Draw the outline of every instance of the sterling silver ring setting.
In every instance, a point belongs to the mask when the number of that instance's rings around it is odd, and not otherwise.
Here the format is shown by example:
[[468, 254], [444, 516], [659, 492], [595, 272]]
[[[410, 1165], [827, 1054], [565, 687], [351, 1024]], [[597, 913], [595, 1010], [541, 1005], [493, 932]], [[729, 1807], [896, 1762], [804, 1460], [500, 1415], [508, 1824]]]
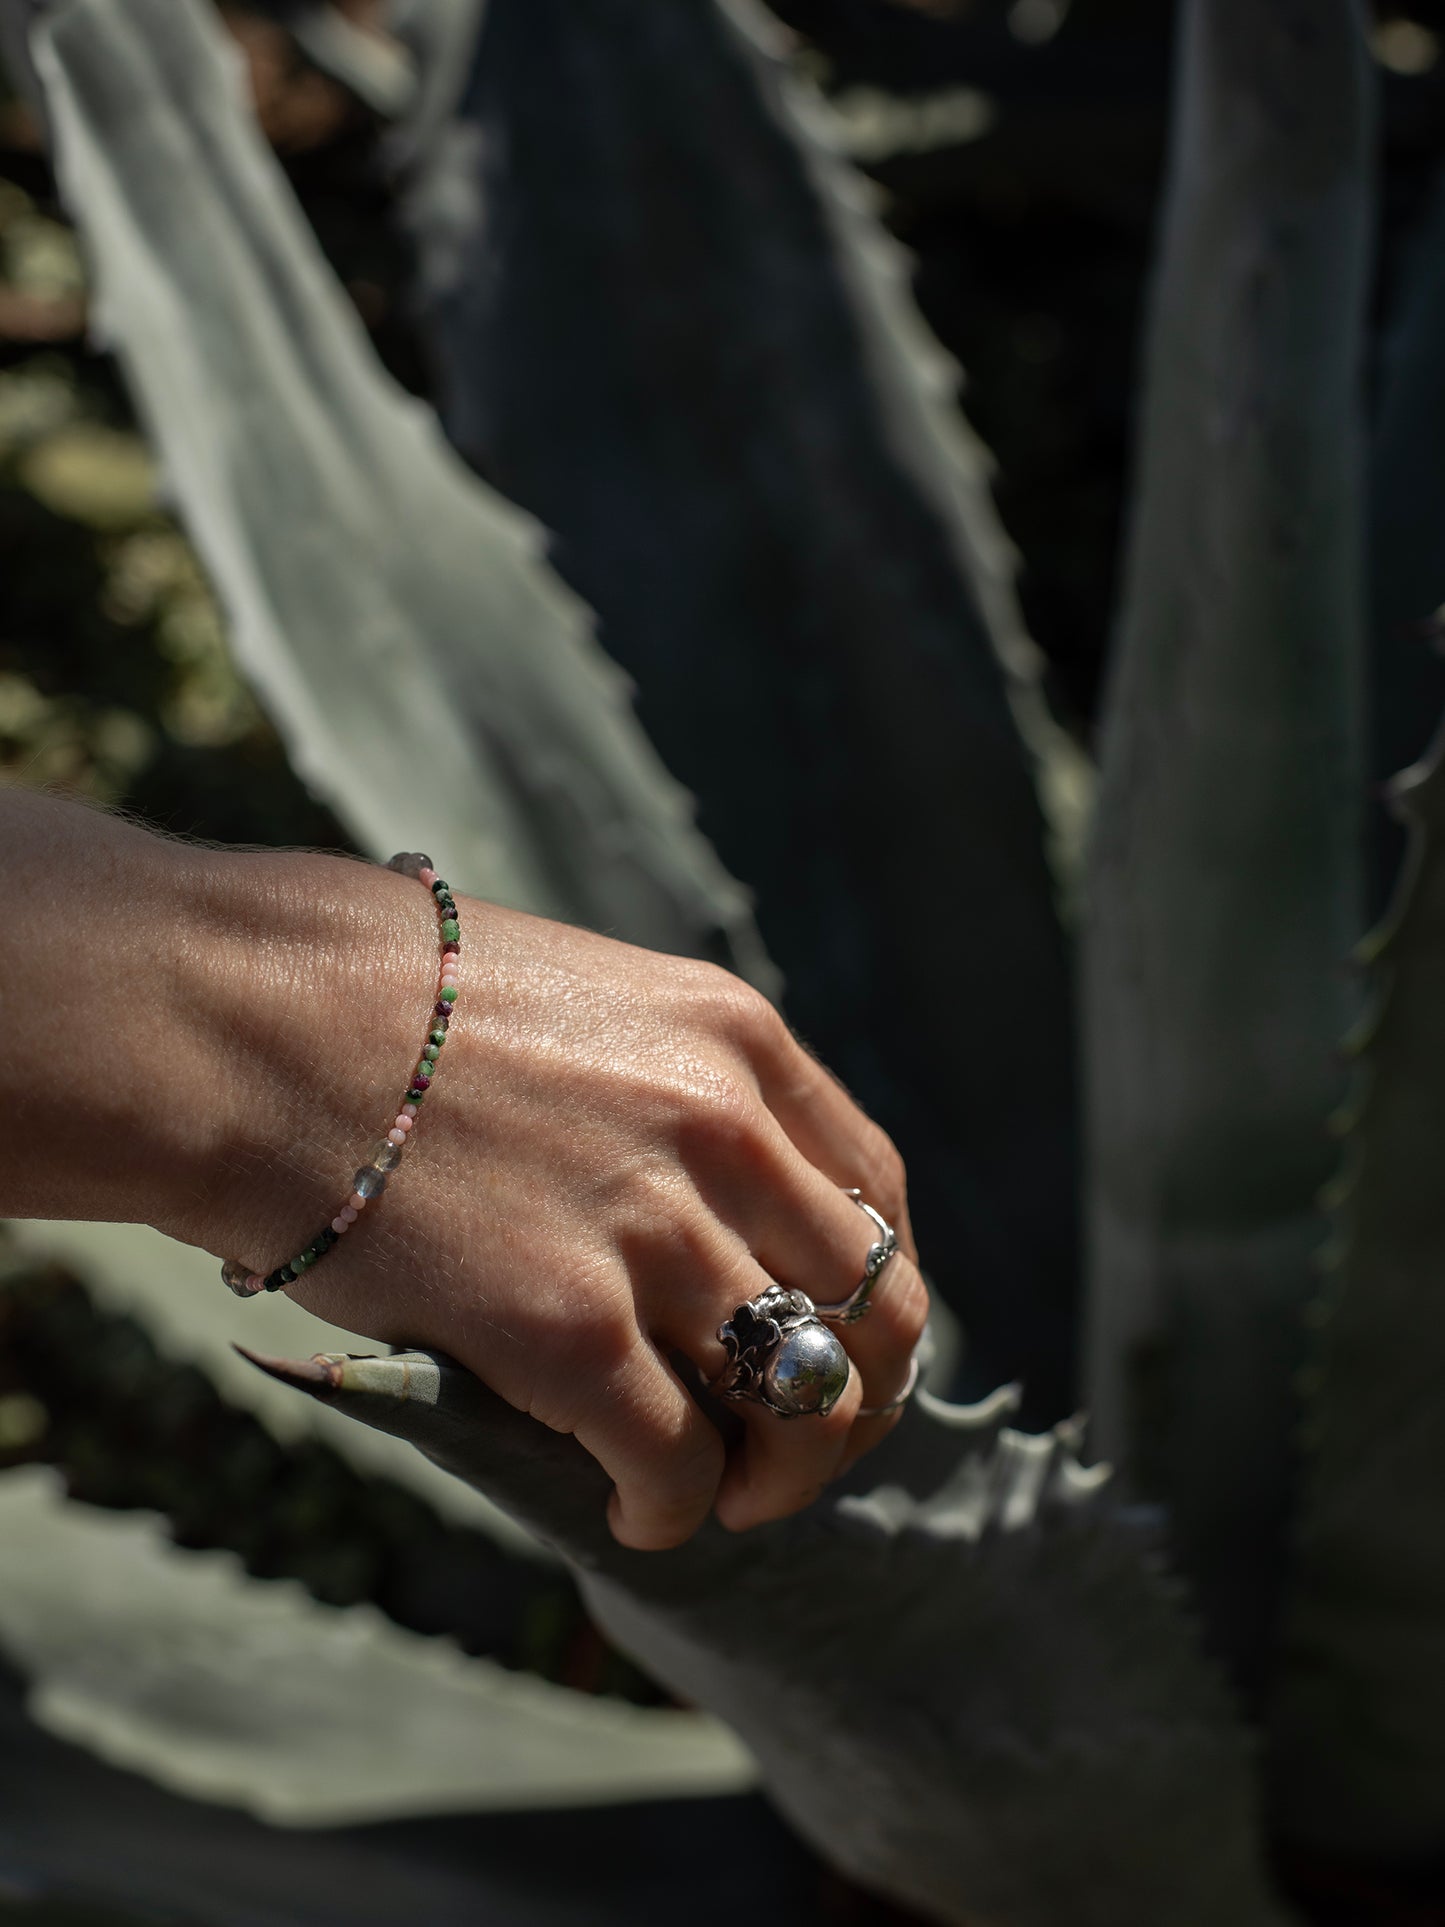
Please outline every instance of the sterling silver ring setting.
[[759, 1401], [781, 1417], [826, 1416], [848, 1385], [850, 1364], [842, 1344], [817, 1317], [813, 1302], [805, 1293], [774, 1284], [737, 1309], [718, 1329], [718, 1337], [727, 1352], [727, 1366], [712, 1389], [726, 1399]]
[[[759, 1402], [781, 1417], [827, 1416], [847, 1386], [850, 1368], [847, 1352], [828, 1324], [851, 1325], [867, 1313], [875, 1286], [899, 1247], [895, 1232], [856, 1188], [845, 1192], [869, 1218], [879, 1235], [867, 1251], [861, 1280], [848, 1297], [834, 1304], [817, 1305], [805, 1292], [774, 1284], [735, 1310], [716, 1332], [727, 1353], [726, 1367], [711, 1389], [724, 1398]], [[889, 1413], [905, 1404], [915, 1388], [918, 1370], [915, 1354], [903, 1391], [888, 1405], [864, 1409], [863, 1417]]]

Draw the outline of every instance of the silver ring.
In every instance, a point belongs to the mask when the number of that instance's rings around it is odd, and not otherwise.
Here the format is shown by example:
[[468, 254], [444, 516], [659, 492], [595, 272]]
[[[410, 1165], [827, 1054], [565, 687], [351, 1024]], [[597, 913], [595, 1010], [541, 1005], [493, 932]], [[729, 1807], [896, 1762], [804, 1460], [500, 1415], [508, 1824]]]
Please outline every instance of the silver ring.
[[833, 1322], [848, 1324], [862, 1318], [870, 1308], [871, 1295], [879, 1277], [899, 1248], [895, 1231], [872, 1206], [866, 1203], [857, 1188], [845, 1188], [844, 1194], [857, 1204], [878, 1230], [880, 1237], [869, 1247], [861, 1281], [847, 1298], [834, 1304], [816, 1306], [816, 1317]]
[[736, 1309], [716, 1333], [729, 1356], [726, 1367], [710, 1389], [724, 1398], [759, 1402], [781, 1417], [826, 1416], [846, 1388], [851, 1370], [848, 1356], [839, 1340], [820, 1320], [812, 1300], [805, 1293], [774, 1284]]
[[907, 1377], [903, 1388], [893, 1400], [878, 1406], [858, 1408], [857, 1418], [865, 1418], [890, 1414], [902, 1408], [911, 1398], [917, 1386], [920, 1369], [919, 1355], [916, 1350], [911, 1356]]

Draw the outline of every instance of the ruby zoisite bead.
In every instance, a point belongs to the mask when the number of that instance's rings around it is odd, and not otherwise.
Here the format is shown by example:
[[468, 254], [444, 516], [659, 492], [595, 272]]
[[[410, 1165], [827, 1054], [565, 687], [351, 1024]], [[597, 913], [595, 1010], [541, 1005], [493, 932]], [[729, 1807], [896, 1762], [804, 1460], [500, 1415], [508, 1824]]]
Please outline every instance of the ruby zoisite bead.
[[392, 858], [386, 867], [420, 882], [431, 892], [438, 918], [440, 946], [439, 991], [428, 1024], [428, 1039], [393, 1122], [353, 1178], [353, 1187], [342, 1207], [310, 1244], [265, 1276], [237, 1259], [226, 1259], [222, 1266], [222, 1280], [237, 1296], [250, 1297], [262, 1290], [281, 1290], [322, 1259], [354, 1223], [369, 1200], [380, 1197], [411, 1140], [421, 1105], [435, 1077], [458, 992], [460, 925], [458, 907], [449, 885], [438, 876], [429, 856], [419, 852], [403, 852]]

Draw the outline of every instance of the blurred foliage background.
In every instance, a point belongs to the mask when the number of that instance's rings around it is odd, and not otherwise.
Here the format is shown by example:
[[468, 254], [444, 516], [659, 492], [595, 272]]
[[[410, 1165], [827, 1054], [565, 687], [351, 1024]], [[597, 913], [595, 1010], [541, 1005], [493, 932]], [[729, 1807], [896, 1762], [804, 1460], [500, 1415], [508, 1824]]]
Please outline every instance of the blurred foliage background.
[[[917, 299], [940, 340], [967, 371], [967, 412], [996, 459], [996, 503], [1025, 560], [1019, 589], [1057, 715], [1086, 743], [1093, 727], [1115, 593], [1142, 304], [1153, 245], [1167, 106], [1172, 10], [1153, 0], [773, 0], [794, 52], [832, 101], [842, 145], [879, 189], [889, 226], [915, 257]], [[217, 605], [166, 498], [113, 366], [89, 339], [85, 267], [60, 208], [35, 116], [12, 90], [0, 119], [0, 779], [92, 796], [178, 833], [234, 842], [346, 848], [344, 832], [292, 773], [276, 734], [233, 670]], [[396, 1622], [583, 1690], [654, 1702], [657, 1692], [591, 1628], [559, 1569], [505, 1558], [485, 1535], [441, 1517], [419, 1495], [358, 1474], [324, 1444], [279, 1440], [193, 1368], [171, 1362], [142, 1324], [99, 1305], [68, 1271], [28, 1266], [0, 1297], [0, 1470], [41, 1461], [58, 1467], [78, 1499], [163, 1513], [182, 1545], [231, 1547], [258, 1577], [294, 1576], [326, 1603], [374, 1602]], [[221, 9], [249, 63], [260, 120], [387, 367], [411, 391], [428, 396], [434, 378], [406, 314], [407, 244], [380, 156], [384, 119], [307, 58], [286, 4]], [[1378, 297], [1384, 307], [1409, 233], [1445, 159], [1445, 0], [1378, 8], [1373, 39], [1383, 78], [1383, 208]], [[884, 1919], [888, 1911], [829, 1879], [818, 1902], [829, 1919]], [[383, 31], [375, 0], [342, 6], [362, 29]]]

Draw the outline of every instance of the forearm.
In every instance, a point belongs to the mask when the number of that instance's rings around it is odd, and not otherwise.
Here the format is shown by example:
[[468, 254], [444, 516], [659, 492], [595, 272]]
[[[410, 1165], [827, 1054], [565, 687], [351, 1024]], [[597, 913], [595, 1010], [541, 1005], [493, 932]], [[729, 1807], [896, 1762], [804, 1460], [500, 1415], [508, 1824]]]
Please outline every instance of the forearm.
[[377, 1109], [408, 1070], [434, 962], [434, 921], [422, 892], [376, 867], [312, 854], [211, 851], [167, 840], [95, 810], [19, 790], [0, 790], [0, 1103], [13, 1126], [0, 1172], [0, 1209], [5, 1215], [143, 1221], [214, 1250], [252, 1244], [270, 1223], [279, 1251], [329, 1214]]

